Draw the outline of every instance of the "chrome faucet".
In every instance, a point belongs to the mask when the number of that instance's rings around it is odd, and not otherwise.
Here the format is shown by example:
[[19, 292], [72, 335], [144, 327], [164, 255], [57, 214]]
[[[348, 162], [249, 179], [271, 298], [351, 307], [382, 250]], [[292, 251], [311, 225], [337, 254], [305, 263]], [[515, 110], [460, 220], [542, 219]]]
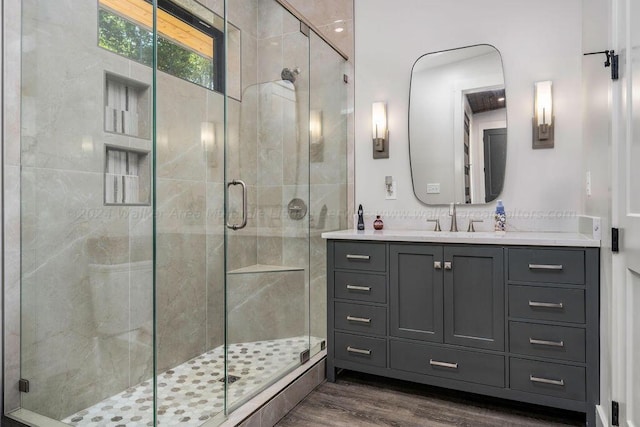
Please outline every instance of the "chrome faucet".
[[476, 231], [474, 225], [474, 223], [483, 222], [483, 220], [478, 220], [470, 219], [469, 221], [469, 225], [467, 231], [468, 232], [474, 232]]
[[450, 206], [449, 216], [451, 216], [452, 217], [451, 222], [450, 232], [458, 232], [457, 222], [456, 213], [456, 208], [455, 203], [451, 203]]

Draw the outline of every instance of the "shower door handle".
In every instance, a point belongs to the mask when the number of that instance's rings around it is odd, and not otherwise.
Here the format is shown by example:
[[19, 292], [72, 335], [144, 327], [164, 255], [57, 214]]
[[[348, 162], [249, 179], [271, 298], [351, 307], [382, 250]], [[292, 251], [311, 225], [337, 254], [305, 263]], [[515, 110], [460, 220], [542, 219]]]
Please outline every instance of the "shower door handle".
[[240, 185], [242, 189], [242, 221], [240, 225], [236, 224], [230, 224], [227, 220], [226, 226], [233, 230], [238, 230], [244, 228], [247, 224], [247, 190], [245, 182], [241, 180], [234, 180], [227, 183], [227, 194], [229, 194], [229, 189], [231, 186]]

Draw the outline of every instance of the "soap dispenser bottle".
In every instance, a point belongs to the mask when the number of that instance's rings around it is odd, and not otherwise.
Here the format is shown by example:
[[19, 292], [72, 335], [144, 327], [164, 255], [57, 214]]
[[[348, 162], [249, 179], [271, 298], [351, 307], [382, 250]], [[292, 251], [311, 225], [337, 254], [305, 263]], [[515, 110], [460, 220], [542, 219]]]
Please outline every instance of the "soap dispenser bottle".
[[495, 226], [494, 228], [496, 232], [506, 232], [506, 216], [504, 206], [502, 200], [498, 200], [497, 203], [494, 217], [495, 219]]
[[360, 230], [364, 230], [365, 228], [363, 214], [363, 208], [361, 204], [360, 203], [358, 210], [358, 218], [357, 229]]

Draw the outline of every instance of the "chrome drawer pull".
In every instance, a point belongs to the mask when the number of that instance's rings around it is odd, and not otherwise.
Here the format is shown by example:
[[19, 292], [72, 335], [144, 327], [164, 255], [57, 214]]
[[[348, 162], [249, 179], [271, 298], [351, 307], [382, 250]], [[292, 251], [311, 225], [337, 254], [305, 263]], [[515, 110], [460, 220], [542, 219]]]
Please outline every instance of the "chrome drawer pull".
[[346, 289], [350, 290], [361, 291], [369, 292], [371, 291], [371, 287], [366, 286], [362, 286], [352, 285], [347, 284], [346, 287]]
[[371, 319], [369, 318], [356, 317], [348, 315], [346, 318], [349, 321], [364, 323], [371, 323]]
[[369, 260], [370, 258], [370, 256], [366, 255], [361, 255], [347, 254], [346, 257], [347, 259], [356, 260]]
[[435, 261], [434, 264], [434, 269], [438, 270], [441, 269], [442, 269], [442, 263], [439, 261]]
[[551, 308], [562, 309], [563, 307], [563, 303], [553, 303], [541, 302], [529, 301], [529, 306], [532, 307]]
[[541, 264], [529, 264], [529, 269], [548, 270], [563, 270], [563, 265], [559, 265]]
[[444, 262], [444, 266], [445, 270], [452, 270], [452, 262]]
[[564, 347], [564, 341], [553, 341], [541, 340], [530, 338], [529, 339], [530, 344], [537, 345], [541, 345], [557, 347]]
[[565, 384], [563, 379], [559, 380], [548, 379], [544, 378], [536, 377], [532, 375], [530, 375], [530, 381], [539, 383], [555, 385], [562, 386], [566, 385]]
[[458, 364], [456, 363], [451, 363], [436, 361], [432, 359], [430, 359], [430, 362], [429, 362], [431, 366], [435, 366], [453, 369], [457, 369], [458, 368]]
[[360, 349], [349, 346], [347, 346], [347, 351], [352, 353], [366, 355], [371, 355], [372, 351], [370, 350]]

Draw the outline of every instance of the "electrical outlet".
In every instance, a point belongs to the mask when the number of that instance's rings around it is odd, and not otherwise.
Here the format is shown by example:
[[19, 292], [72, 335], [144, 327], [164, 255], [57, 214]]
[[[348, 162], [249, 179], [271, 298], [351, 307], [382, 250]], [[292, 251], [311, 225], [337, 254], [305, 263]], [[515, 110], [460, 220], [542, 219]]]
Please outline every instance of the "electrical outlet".
[[440, 194], [440, 184], [438, 183], [428, 183], [427, 186], [427, 194]]
[[591, 181], [591, 175], [590, 171], [587, 171], [586, 174], [586, 194], [589, 198], [592, 194]]
[[393, 180], [389, 191], [386, 191], [385, 198], [387, 200], [396, 200], [397, 198], [397, 181]]

